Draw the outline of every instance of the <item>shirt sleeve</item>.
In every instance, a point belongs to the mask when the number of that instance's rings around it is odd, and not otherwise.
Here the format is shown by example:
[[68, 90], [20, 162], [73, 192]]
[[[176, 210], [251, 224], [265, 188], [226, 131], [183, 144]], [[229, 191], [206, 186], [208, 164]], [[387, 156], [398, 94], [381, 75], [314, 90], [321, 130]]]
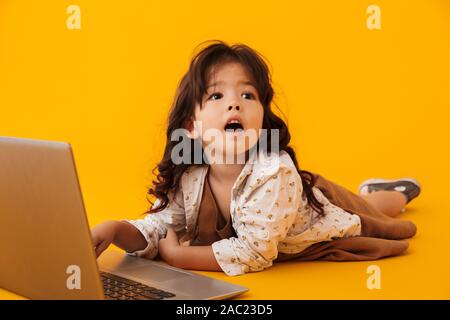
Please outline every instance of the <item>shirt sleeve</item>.
[[[144, 219], [130, 220], [121, 220], [131, 224], [138, 229], [145, 238], [147, 242], [147, 246], [145, 249], [127, 253], [134, 256], [142, 256], [149, 259], [155, 258], [158, 253], [158, 244], [160, 239], [165, 237], [167, 232], [167, 228], [172, 228], [178, 233], [184, 230], [186, 225], [186, 220], [183, 199], [181, 189], [180, 187], [175, 196], [173, 192], [168, 192], [169, 202], [166, 208], [159, 212], [148, 214]], [[158, 198], [155, 202], [153, 207], [155, 207], [161, 202]]]
[[260, 271], [271, 266], [278, 253], [278, 242], [286, 237], [287, 232], [293, 223], [302, 200], [301, 195], [303, 188], [300, 176], [295, 168], [281, 166], [274, 174], [257, 180], [262, 180], [256, 187], [251, 184], [247, 187], [256, 189], [250, 195], [242, 208], [236, 207], [236, 216], [239, 220], [236, 232], [237, 236], [212, 243], [213, 252], [218, 263], [224, 272], [231, 277], [249, 272]]

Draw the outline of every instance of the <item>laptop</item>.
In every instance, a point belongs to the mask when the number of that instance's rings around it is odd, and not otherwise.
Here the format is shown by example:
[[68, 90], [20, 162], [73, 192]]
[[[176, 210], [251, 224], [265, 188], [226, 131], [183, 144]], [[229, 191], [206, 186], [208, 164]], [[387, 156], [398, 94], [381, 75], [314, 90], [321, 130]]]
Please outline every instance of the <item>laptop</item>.
[[234, 297], [249, 290], [245, 287], [236, 285], [170, 266], [162, 261], [152, 260], [131, 256], [120, 250], [109, 249], [96, 259], [71, 146], [70, 143], [8, 137], [0, 137], [0, 253], [0, 287], [31, 299], [108, 299], [131, 300], [200, 299], [224, 299]]

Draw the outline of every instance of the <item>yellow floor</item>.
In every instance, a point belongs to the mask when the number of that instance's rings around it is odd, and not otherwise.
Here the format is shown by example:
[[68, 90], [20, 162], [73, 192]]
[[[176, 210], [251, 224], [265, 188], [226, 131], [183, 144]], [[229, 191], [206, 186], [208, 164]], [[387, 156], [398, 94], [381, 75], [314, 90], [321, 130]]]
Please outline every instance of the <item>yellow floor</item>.
[[[420, 197], [411, 203], [402, 218], [413, 220], [418, 225], [418, 233], [410, 242], [410, 247], [405, 255], [376, 261], [358, 262], [290, 262], [276, 264], [271, 268], [259, 273], [248, 274], [238, 277], [229, 277], [223, 274], [210, 272], [202, 272], [202, 274], [249, 287], [250, 291], [240, 298], [245, 299], [450, 299], [450, 253], [448, 247], [450, 236], [447, 228], [450, 223], [450, 206], [439, 197], [439, 193], [425, 189]], [[368, 290], [366, 283], [368, 277], [367, 266], [377, 264], [381, 270], [381, 289]]]
[[[81, 13], [81, 30], [67, 29], [69, 1], [0, 1], [0, 135], [71, 142], [73, 148], [90, 225], [113, 219], [134, 219], [149, 206], [144, 197], [153, 177], [150, 172], [163, 155], [167, 115], [177, 84], [188, 67], [192, 51], [200, 42], [210, 39], [221, 39], [231, 43], [243, 42], [261, 52], [272, 65], [276, 101], [285, 115], [301, 168], [313, 171], [354, 191], [362, 180], [373, 177], [395, 178], [411, 176], [419, 180], [423, 187], [422, 195], [410, 204], [402, 218], [414, 221], [419, 228], [406, 255], [373, 262], [292, 262], [276, 265], [262, 272], [232, 278], [220, 273], [200, 272], [206, 275], [250, 287], [242, 299], [397, 299], [450, 299], [450, 207], [447, 192], [450, 179], [449, 125], [450, 87], [450, 2], [445, 0], [397, 1], [380, 0], [376, 2], [381, 11], [381, 30], [372, 30], [367, 27], [369, 1], [238, 1], [239, 9], [204, 0], [193, 6], [191, 2], [137, 1], [118, 1], [114, 6], [105, 0], [91, 1], [77, 0]], [[370, 290], [366, 288], [367, 266], [375, 264], [381, 268], [381, 290]], [[18, 297], [0, 289], [0, 300]], [[227, 16], [234, 17], [233, 23], [222, 23]]]
[[[450, 205], [444, 201], [444, 194], [437, 189], [433, 190], [430, 185], [425, 184], [424, 189], [420, 197], [411, 202], [402, 218], [413, 220], [418, 225], [418, 233], [410, 242], [410, 247], [405, 255], [376, 261], [358, 262], [293, 262], [279, 263], [262, 272], [248, 274], [236, 277], [230, 277], [218, 272], [198, 272], [207, 276], [246, 286], [251, 290], [238, 298], [243, 299], [450, 299], [450, 257], [448, 247], [450, 240], [450, 234], [447, 230], [450, 223]], [[367, 267], [373, 264], [379, 266], [381, 271], [381, 289], [368, 290], [366, 283], [368, 276]], [[0, 299], [16, 299], [21, 297], [0, 289]]]

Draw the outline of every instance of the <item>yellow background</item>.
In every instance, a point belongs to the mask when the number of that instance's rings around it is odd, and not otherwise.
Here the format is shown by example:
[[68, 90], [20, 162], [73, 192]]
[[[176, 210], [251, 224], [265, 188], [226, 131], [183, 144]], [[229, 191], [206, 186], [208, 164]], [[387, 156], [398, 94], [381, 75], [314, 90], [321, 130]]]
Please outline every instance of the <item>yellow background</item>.
[[[165, 120], [179, 79], [186, 70], [195, 46], [204, 40], [221, 39], [231, 43], [242, 42], [258, 50], [271, 62], [278, 104], [286, 114], [301, 168], [316, 172], [354, 191], [362, 180], [371, 177], [396, 178], [410, 176], [419, 180], [424, 188], [421, 196], [410, 204], [403, 218], [417, 222], [418, 231], [406, 255], [372, 262], [293, 262], [277, 265], [263, 272], [234, 277], [208, 272], [204, 274], [247, 286], [251, 290], [241, 298], [250, 299], [317, 299], [347, 298], [358, 299], [446, 299], [450, 298], [449, 203], [449, 165], [450, 49], [450, 0], [404, 1], [220, 1], [16, 1], [0, 0], [0, 135], [66, 141], [72, 142], [91, 227], [107, 219], [135, 218], [147, 208], [146, 191], [151, 182], [151, 170], [160, 159], [164, 145]], [[366, 268], [372, 263], [381, 267], [381, 290], [368, 290]], [[81, 8], [81, 30], [68, 30], [66, 7], [75, 3]], [[371, 3], [381, 7], [381, 30], [367, 30], [367, 8]], [[12, 294], [0, 289], [0, 298], [17, 298]]]

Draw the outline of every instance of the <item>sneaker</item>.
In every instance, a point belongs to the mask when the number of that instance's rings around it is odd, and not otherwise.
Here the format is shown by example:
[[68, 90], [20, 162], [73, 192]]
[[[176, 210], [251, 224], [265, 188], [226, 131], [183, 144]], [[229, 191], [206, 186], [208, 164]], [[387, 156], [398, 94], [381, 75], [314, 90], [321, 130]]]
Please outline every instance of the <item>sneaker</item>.
[[411, 178], [391, 179], [372, 178], [364, 181], [360, 184], [358, 189], [360, 195], [365, 195], [375, 191], [383, 190], [388, 191], [398, 191], [405, 195], [408, 203], [419, 195], [421, 191], [421, 187], [418, 181]]

